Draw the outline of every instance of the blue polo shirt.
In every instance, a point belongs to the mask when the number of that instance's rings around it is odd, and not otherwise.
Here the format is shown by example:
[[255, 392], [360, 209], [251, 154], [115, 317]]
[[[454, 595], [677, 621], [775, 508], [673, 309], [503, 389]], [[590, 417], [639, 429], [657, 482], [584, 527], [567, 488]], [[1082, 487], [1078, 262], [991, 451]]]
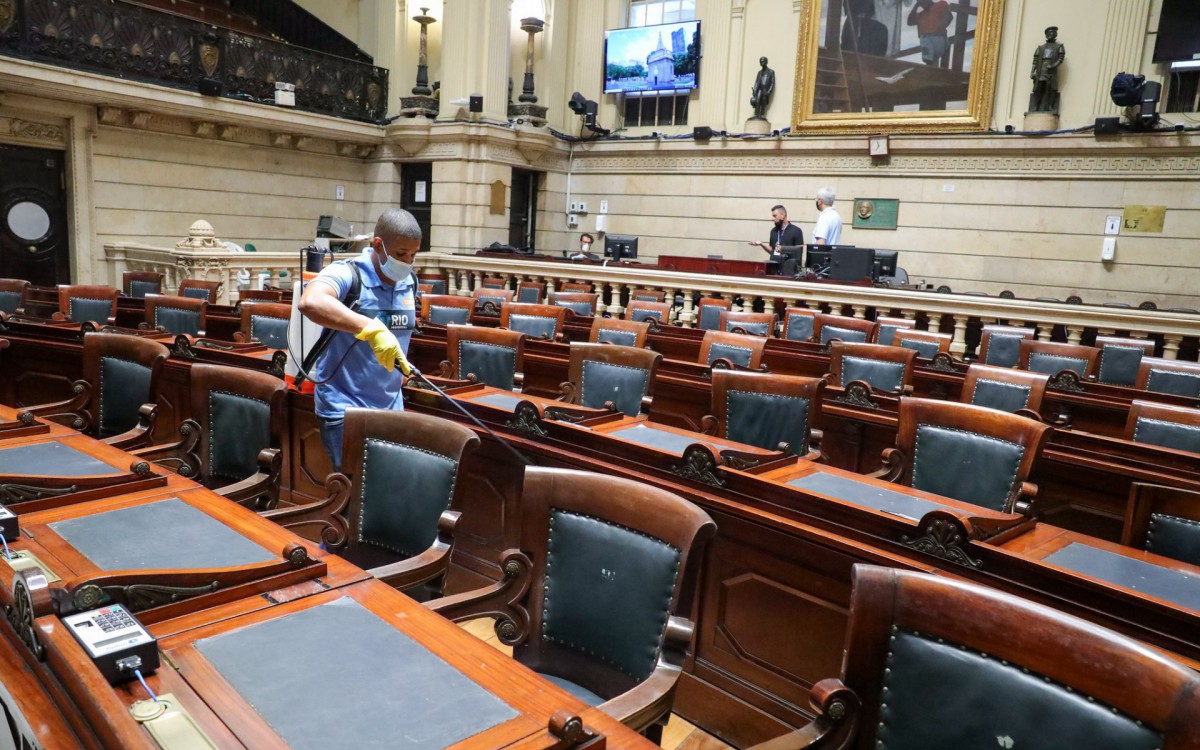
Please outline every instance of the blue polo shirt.
[[[328, 419], [342, 418], [346, 408], [357, 407], [403, 410], [402, 389], [403, 376], [398, 369], [389, 372], [378, 363], [369, 344], [358, 340], [350, 333], [339, 333], [333, 337], [328, 347], [315, 366], [315, 412], [320, 417]], [[361, 282], [358, 313], [381, 319], [397, 338], [403, 351], [407, 353], [416, 318], [415, 302], [416, 280], [414, 274], [394, 286], [385, 285], [375, 270], [370, 250], [366, 249], [359, 257], [329, 265], [311, 282], [329, 284], [340, 299], [344, 299], [351, 288], [354, 269], [358, 271]]]

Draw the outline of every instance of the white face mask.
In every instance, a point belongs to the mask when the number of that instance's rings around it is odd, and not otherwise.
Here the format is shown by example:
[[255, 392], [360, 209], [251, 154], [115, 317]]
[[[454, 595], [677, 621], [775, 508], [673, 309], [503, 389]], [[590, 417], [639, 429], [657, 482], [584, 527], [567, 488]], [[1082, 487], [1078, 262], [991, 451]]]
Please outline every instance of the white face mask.
[[580, 252], [586, 254], [590, 252], [591, 247], [591, 243], [580, 243]]
[[381, 248], [383, 248], [385, 260], [381, 265], [381, 272], [395, 282], [405, 281], [412, 272], [412, 265], [398, 260], [386, 254], [386, 248], [381, 239]]

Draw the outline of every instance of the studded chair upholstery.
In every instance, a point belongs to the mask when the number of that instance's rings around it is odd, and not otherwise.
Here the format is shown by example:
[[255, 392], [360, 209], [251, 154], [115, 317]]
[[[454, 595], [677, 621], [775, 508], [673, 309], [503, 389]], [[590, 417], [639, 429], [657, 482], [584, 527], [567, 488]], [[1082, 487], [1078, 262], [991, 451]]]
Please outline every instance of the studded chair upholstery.
[[736, 312], [729, 310], [722, 310], [719, 315], [718, 322], [718, 330], [729, 332], [744, 333], [750, 335], [772, 337], [778, 317], [772, 313]]
[[447, 360], [441, 364], [441, 373], [444, 377], [477, 382], [499, 389], [514, 390], [518, 373], [522, 370], [525, 335], [516, 331], [473, 326], [463, 326], [451, 324], [447, 328]]
[[911, 349], [917, 352], [917, 357], [923, 359], [931, 359], [939, 353], [949, 353], [950, 346], [953, 338], [950, 334], [912, 329], [898, 329], [893, 334], [893, 344], [902, 348]]
[[821, 454], [810, 452], [814, 428], [819, 421], [826, 381], [822, 379], [761, 373], [716, 370], [712, 374], [712, 414], [701, 419], [706, 431], [720, 437], [767, 450], [776, 450], [784, 442], [791, 453], [815, 460]]
[[16, 279], [0, 279], [0, 311], [8, 315], [18, 314], [24, 307], [29, 291], [30, 285], [28, 281]]
[[1133, 547], [1174, 559], [1200, 567], [1200, 492], [1177, 488], [1143, 483], [1133, 483], [1130, 493], [1121, 543]]
[[178, 288], [177, 296], [206, 300], [211, 304], [217, 303], [222, 282], [191, 279], [183, 279]]
[[1019, 341], [1026, 339], [1032, 339], [1036, 332], [1031, 328], [1022, 328], [999, 325], [987, 325], [982, 328], [978, 359], [979, 363], [1002, 367], [1017, 367], [1020, 358]]
[[190, 371], [190, 418], [178, 427], [183, 439], [176, 444], [150, 447], [135, 454], [198, 479], [202, 484], [233, 501], [250, 505], [259, 510], [271, 509], [278, 500], [280, 465], [280, 446], [286, 431], [284, 406], [286, 387], [283, 381], [269, 374], [240, 368], [206, 364], [193, 364]]
[[865, 382], [874, 390], [885, 393], [898, 393], [911, 389], [913, 364], [918, 352], [906, 348], [873, 344], [832, 341], [830, 348], [830, 372], [833, 384], [843, 388], [855, 381]]
[[247, 302], [259, 302], [282, 303], [283, 299], [283, 291], [278, 289], [246, 289], [238, 291], [238, 306]]
[[850, 343], [869, 343], [875, 335], [875, 323], [866, 320], [837, 315], [818, 314], [814, 326], [813, 339], [824, 346], [834, 339]]
[[422, 273], [418, 277], [424, 280], [423, 283], [429, 284], [431, 288], [430, 293], [437, 295], [443, 295], [447, 294], [447, 279], [443, 276]]
[[786, 307], [784, 314], [781, 338], [785, 340], [802, 341], [811, 341], [816, 328], [816, 323], [818, 312], [810, 309], [797, 307]]
[[59, 309], [53, 318], [80, 323], [89, 321], [98, 325], [114, 324], [119, 291], [110, 287], [89, 285], [58, 285], [58, 301]]
[[1100, 360], [1097, 377], [1099, 383], [1130, 387], [1136, 384], [1141, 362], [1144, 357], [1153, 357], [1156, 345], [1152, 340], [1103, 336], [1096, 336], [1095, 346], [1100, 349]]
[[732, 299], [708, 297], [701, 297], [697, 303], [696, 314], [697, 328], [701, 330], [721, 330], [719, 318], [721, 311], [732, 309]]
[[1193, 397], [1200, 397], [1200, 363], [1144, 357], [1140, 363], [1136, 389], [1151, 392]]
[[1132, 441], [1200, 454], [1200, 410], [1146, 401], [1136, 400], [1131, 403], [1124, 433], [1125, 438]]
[[897, 448], [884, 450], [883, 461], [888, 470], [883, 477], [911, 487], [1001, 512], [1030, 514], [1037, 487], [1027, 480], [1049, 434], [1049, 426], [1035, 420], [982, 407], [952, 402], [905, 398], [900, 401]]
[[641, 322], [652, 318], [660, 324], [666, 324], [670, 322], [671, 307], [669, 303], [635, 300], [628, 303], [625, 312], [625, 319], [634, 322]]
[[349, 486], [347, 546], [338, 552], [361, 567], [382, 566], [370, 571], [374, 576], [402, 589], [430, 581], [434, 592], [439, 594], [448, 568], [453, 532], [468, 487], [458, 481], [462, 474], [460, 467], [477, 449], [481, 441], [469, 428], [447, 420], [407, 411], [350, 408], [346, 410], [342, 462], [346, 474], [331, 474], [325, 483], [335, 494], [343, 487]]
[[818, 747], [839, 750], [964, 750], [968, 748], [1012, 748], [1016, 750], [1143, 750], [1200, 748], [1200, 679], [1193, 671], [1129, 638], [1045, 606], [989, 588], [940, 576], [859, 564], [853, 568], [849, 624], [840, 679], [823, 679], [810, 690], [816, 721], [802, 729], [758, 746], [754, 750]]
[[[710, 367], [726, 364], [735, 368], [756, 370], [761, 367], [763, 354], [767, 341], [765, 337], [731, 333], [714, 330], [705, 332], [701, 345], [698, 362]], [[717, 360], [724, 360], [720, 364]]]
[[442, 326], [453, 324], [467, 324], [475, 307], [475, 300], [471, 298], [452, 295], [426, 294], [421, 297], [421, 308], [420, 317], [423, 323]]
[[481, 282], [481, 286], [484, 288], [493, 289], [507, 289], [507, 280], [503, 277], [489, 276], [491, 277], [484, 277]]
[[246, 301], [239, 306], [240, 324], [239, 330], [235, 335], [235, 340], [247, 343], [257, 341], [272, 349], [286, 349], [288, 345], [288, 330], [292, 306], [280, 303]]
[[471, 298], [474, 303], [474, 308], [476, 312], [483, 312], [494, 307], [497, 315], [502, 305], [513, 300], [514, 292], [510, 290], [498, 289], [485, 287], [481, 287], [474, 290]]
[[882, 317], [877, 317], [875, 321], [876, 325], [875, 335], [871, 343], [876, 343], [884, 345], [898, 345], [894, 340], [894, 336], [898, 331], [911, 329], [915, 329], [916, 321], [904, 318]]
[[164, 274], [152, 271], [127, 271], [122, 274], [121, 290], [127, 296], [133, 298], [143, 298], [148, 294], [162, 294], [164, 279]]
[[503, 641], [514, 646], [513, 657], [593, 706], [654, 738], [658, 722], [670, 712], [676, 682], [692, 642], [693, 625], [684, 618], [693, 606], [704, 545], [715, 533], [715, 525], [702, 510], [669, 492], [627, 479], [577, 471], [528, 467], [521, 501], [520, 548], [504, 552], [500, 564], [515, 573], [490, 589], [447, 597], [430, 604], [431, 608], [456, 621], [485, 615], [498, 616]]
[[106, 333], [86, 333], [83, 340], [83, 379], [74, 383], [76, 394], [68, 401], [32, 406], [25, 410], [37, 416], [66, 423], [119, 448], [130, 449], [146, 445], [150, 442], [161, 382], [161, 371], [169, 353], [163, 344], [140, 337]]
[[577, 291], [558, 291], [549, 295], [548, 302], [552, 305], [556, 305], [570, 310], [575, 316], [592, 316], [596, 314], [597, 298], [596, 293]]
[[530, 304], [536, 304], [541, 303], [543, 297], [545, 285], [539, 282], [522, 281], [517, 284], [515, 299], [516, 302]]
[[979, 364], [973, 364], [968, 367], [964, 380], [960, 401], [966, 403], [1012, 413], [1027, 411], [1035, 414], [1039, 413], [1049, 379], [1045, 374]]
[[1082, 380], [1094, 376], [1100, 353], [1098, 348], [1054, 342], [1027, 339], [1019, 342], [1019, 353], [1018, 368], [1053, 375], [1065, 370], [1075, 372]]
[[645, 346], [650, 326], [649, 322], [636, 322], [614, 318], [596, 317], [593, 322], [589, 337], [589, 343], [602, 343], [641, 348]]
[[662, 290], [636, 289], [631, 294], [629, 298], [630, 302], [638, 301], [645, 302], [657, 302], [662, 303], [666, 301], [666, 293]]
[[652, 395], [655, 372], [662, 359], [662, 354], [647, 349], [609, 344], [571, 343], [567, 383], [563, 383], [563, 401], [599, 410], [611, 401], [617, 410], [629, 416], [638, 416], [644, 408], [648, 411]]
[[561, 336], [568, 309], [555, 305], [514, 303], [505, 303], [501, 308], [500, 317], [500, 326], [525, 334], [532, 339], [558, 340]]
[[206, 328], [208, 300], [155, 294], [148, 294], [145, 298], [145, 320], [138, 328], [150, 330], [162, 330], [174, 335], [185, 334], [197, 337], [204, 337]]

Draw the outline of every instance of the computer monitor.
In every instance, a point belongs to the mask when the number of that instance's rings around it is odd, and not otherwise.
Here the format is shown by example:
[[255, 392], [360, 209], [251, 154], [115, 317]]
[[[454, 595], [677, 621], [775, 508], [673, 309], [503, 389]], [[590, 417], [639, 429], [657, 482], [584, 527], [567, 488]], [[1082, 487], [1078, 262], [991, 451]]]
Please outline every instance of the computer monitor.
[[898, 263], [898, 251], [875, 249], [874, 274], [874, 278], [877, 279], [884, 277], [895, 277]]
[[807, 264], [808, 269], [819, 277], [823, 277], [827, 274], [832, 262], [832, 248], [835, 246], [823, 245], [810, 245], [807, 246]]
[[639, 238], [634, 236], [606, 235], [604, 242], [604, 256], [610, 258], [614, 261], [636, 258], [638, 254], [638, 244]]
[[803, 265], [803, 261], [805, 248], [802, 244], [795, 246], [783, 246], [781, 249], [781, 256], [778, 271], [778, 275], [794, 277], [800, 270]]
[[871, 278], [874, 269], [875, 257], [875, 250], [871, 248], [862, 248], [847, 246], [835, 247], [832, 253], [832, 261], [829, 269], [828, 278], [832, 280], [847, 281], [858, 281]]

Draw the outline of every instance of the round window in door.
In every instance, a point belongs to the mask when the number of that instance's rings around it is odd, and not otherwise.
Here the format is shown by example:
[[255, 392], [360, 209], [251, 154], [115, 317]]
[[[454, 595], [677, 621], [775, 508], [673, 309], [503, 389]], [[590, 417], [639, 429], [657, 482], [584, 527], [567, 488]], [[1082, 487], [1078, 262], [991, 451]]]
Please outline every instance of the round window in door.
[[29, 200], [23, 200], [10, 207], [5, 218], [8, 230], [20, 241], [35, 243], [39, 242], [47, 238], [51, 227], [51, 218], [49, 212], [39, 203]]

